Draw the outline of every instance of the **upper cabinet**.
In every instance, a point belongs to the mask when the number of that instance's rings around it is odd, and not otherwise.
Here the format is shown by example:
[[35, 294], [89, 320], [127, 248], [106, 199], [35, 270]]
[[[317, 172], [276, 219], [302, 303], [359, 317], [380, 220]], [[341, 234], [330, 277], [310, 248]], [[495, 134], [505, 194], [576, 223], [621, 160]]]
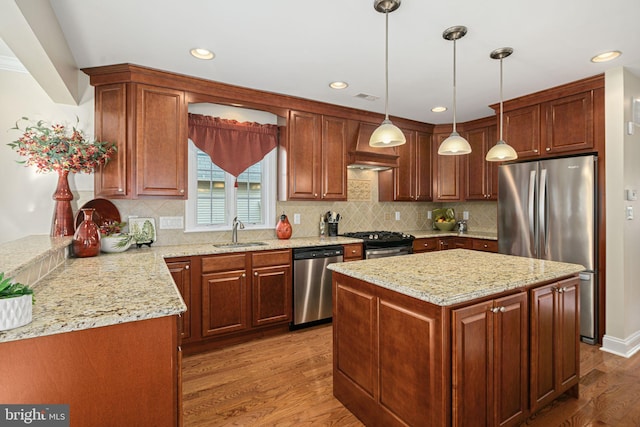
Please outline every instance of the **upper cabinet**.
[[135, 83], [115, 83], [96, 87], [95, 96], [95, 122], [96, 138], [116, 143], [118, 147], [117, 157], [95, 172], [95, 196], [101, 197], [134, 199], [140, 197], [156, 197], [185, 199], [187, 192], [187, 110], [183, 91]]
[[280, 141], [280, 176], [286, 178], [281, 181], [280, 200], [347, 200], [346, 155], [347, 131], [347, 120], [339, 118], [298, 111], [290, 110], [285, 135]]
[[465, 132], [462, 133], [472, 147], [472, 152], [467, 156], [465, 171], [465, 200], [497, 200], [498, 167], [498, 163], [486, 161], [485, 157], [490, 148], [497, 142], [496, 121], [496, 117], [489, 117], [487, 118], [465, 123]]
[[[517, 151], [519, 159], [537, 158], [567, 154], [576, 154], [599, 151], [604, 145], [604, 77], [600, 75], [512, 100], [504, 102], [504, 140]], [[491, 105], [495, 110], [499, 113], [499, 105]]]
[[431, 134], [419, 131], [402, 130], [406, 138], [406, 144], [396, 147], [398, 155], [398, 167], [379, 172], [379, 201], [432, 201], [432, 193], [431, 174], [432, 170], [431, 149]]
[[433, 136], [433, 145], [432, 150], [434, 161], [433, 182], [434, 193], [433, 202], [448, 201], [464, 201], [464, 193], [462, 187], [465, 178], [465, 174], [463, 168], [467, 155], [438, 155], [438, 149], [441, 143], [450, 135], [451, 131], [445, 133], [436, 130]]

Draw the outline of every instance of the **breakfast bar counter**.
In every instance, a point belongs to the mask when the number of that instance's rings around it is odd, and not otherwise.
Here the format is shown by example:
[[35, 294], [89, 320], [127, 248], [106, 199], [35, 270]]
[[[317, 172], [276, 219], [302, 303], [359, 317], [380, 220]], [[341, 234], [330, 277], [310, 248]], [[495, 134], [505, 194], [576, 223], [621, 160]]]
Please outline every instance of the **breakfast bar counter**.
[[565, 392], [577, 397], [579, 374], [579, 281], [577, 274], [584, 269], [579, 265], [546, 261], [459, 249], [331, 265], [333, 286], [333, 373], [334, 395], [367, 426], [397, 426], [416, 425], [445, 426], [458, 425], [515, 426]]

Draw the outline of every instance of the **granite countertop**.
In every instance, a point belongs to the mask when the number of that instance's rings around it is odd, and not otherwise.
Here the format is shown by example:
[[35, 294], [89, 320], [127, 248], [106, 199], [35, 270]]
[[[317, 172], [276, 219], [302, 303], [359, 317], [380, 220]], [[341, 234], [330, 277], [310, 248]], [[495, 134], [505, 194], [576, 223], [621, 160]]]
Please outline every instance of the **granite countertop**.
[[[261, 246], [216, 247], [213, 243], [204, 244], [132, 248], [123, 253], [107, 254], [103, 253], [96, 257], [63, 259], [60, 264], [33, 285], [36, 301], [33, 307], [33, 322], [22, 327], [0, 332], [0, 343], [140, 320], [179, 314], [186, 311], [186, 306], [173, 281], [165, 262], [165, 258], [237, 252], [269, 250], [322, 245], [357, 243], [362, 240], [341, 237], [285, 239], [265, 240]], [[71, 238], [51, 238], [47, 236], [32, 236], [0, 245], [0, 269], [9, 277], [13, 277], [30, 266], [43, 260], [49, 255], [65, 249], [71, 243]]]
[[482, 239], [489, 240], [497, 240], [497, 232], [479, 231], [468, 231], [464, 233], [460, 233], [456, 231], [425, 230], [410, 230], [405, 233], [413, 235], [416, 238], [448, 237], [462, 237]]
[[550, 280], [572, 275], [585, 269], [581, 265], [541, 260], [462, 249], [455, 249], [402, 256], [331, 264], [327, 266], [330, 270], [441, 306], [448, 306]]

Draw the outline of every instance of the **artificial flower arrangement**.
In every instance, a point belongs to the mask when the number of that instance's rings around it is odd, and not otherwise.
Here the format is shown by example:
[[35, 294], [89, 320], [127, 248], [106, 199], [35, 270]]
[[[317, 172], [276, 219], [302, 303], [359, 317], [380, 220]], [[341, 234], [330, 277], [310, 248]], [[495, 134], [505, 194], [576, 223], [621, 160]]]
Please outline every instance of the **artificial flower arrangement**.
[[[12, 148], [21, 156], [27, 157], [27, 160], [18, 162], [27, 166], [36, 166], [39, 172], [62, 171], [92, 173], [101, 165], [106, 164], [116, 152], [117, 148], [113, 143], [94, 141], [87, 141], [84, 133], [76, 127], [79, 121], [77, 118], [76, 126], [67, 126], [60, 124], [49, 124], [41, 120], [34, 123], [26, 117], [22, 117], [13, 129], [24, 133], [19, 139], [8, 144]], [[27, 122], [22, 129], [19, 124], [21, 120]]]

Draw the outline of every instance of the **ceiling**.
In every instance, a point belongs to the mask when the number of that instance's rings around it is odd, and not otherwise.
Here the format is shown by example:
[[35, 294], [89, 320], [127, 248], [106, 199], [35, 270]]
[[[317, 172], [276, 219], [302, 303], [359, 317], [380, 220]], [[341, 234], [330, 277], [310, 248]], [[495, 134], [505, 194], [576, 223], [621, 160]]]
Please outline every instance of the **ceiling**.
[[[384, 113], [384, 45], [385, 17], [373, 9], [373, 0], [329, 0], [322, 2], [303, 0], [191, 0], [184, 2], [172, 0], [50, 0], [77, 67], [82, 68], [126, 62], [251, 88]], [[608, 69], [623, 66], [640, 76], [640, 0], [541, 0], [525, 2], [509, 0], [466, 0], [431, 2], [420, 0], [403, 0], [400, 8], [389, 15], [389, 115], [435, 124], [452, 122], [452, 89], [453, 43], [442, 38], [442, 32], [452, 25], [468, 26], [468, 34], [457, 42], [457, 119], [461, 122], [494, 114], [488, 105], [499, 102], [499, 62], [490, 58], [489, 53], [496, 48], [510, 46], [515, 53], [504, 61], [504, 98], [509, 99], [604, 72]], [[596, 64], [589, 62], [592, 56], [610, 50], [622, 50], [622, 57], [608, 63]], [[188, 54], [193, 47], [209, 48], [217, 56], [211, 61], [197, 60]], [[339, 92], [327, 86], [333, 80], [347, 81], [350, 87]], [[429, 110], [438, 105], [449, 107], [445, 113], [434, 113]], [[375, 101], [357, 98], [358, 93], [377, 96]]]

